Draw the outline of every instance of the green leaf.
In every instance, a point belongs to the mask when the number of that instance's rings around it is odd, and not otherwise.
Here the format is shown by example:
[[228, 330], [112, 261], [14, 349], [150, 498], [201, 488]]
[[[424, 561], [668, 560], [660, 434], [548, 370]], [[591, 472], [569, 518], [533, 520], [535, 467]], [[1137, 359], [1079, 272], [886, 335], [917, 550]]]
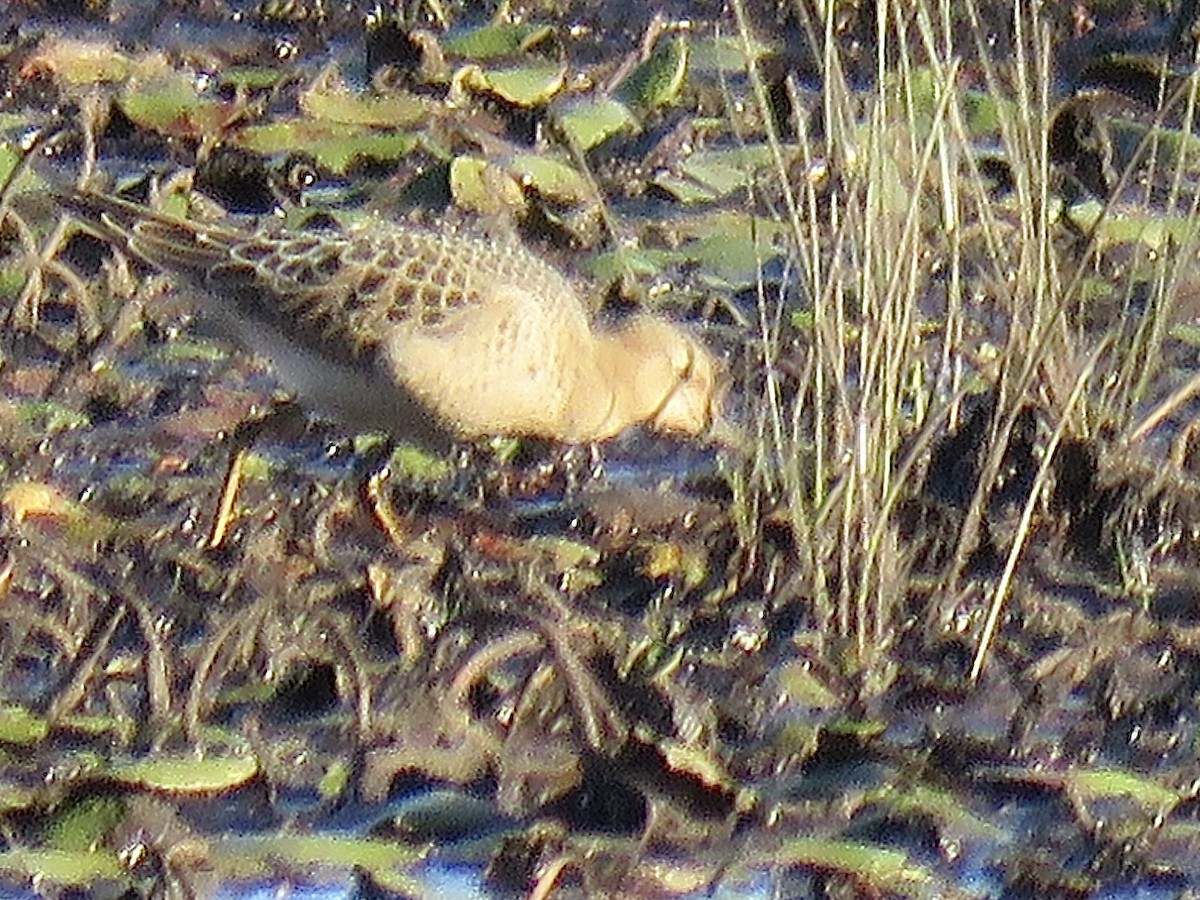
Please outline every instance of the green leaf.
[[222, 84], [253, 90], [259, 90], [268, 89], [275, 86], [283, 76], [282, 70], [271, 67], [246, 67], [232, 70], [221, 74], [220, 80]]
[[676, 102], [686, 81], [687, 70], [690, 51], [686, 34], [677, 34], [659, 41], [648, 59], [633, 70], [617, 89], [617, 96], [645, 113]]
[[459, 156], [451, 162], [449, 180], [451, 193], [456, 205], [488, 215], [492, 215], [506, 211], [520, 210], [525, 204], [525, 195], [521, 186], [512, 176], [488, 160], [473, 156]]
[[407, 871], [424, 858], [425, 852], [400, 843], [368, 838], [359, 839], [330, 835], [293, 835], [233, 838], [214, 844], [213, 853], [245, 871], [263, 870], [274, 871], [281, 867], [309, 872], [315, 867], [331, 867], [361, 870], [369, 874], [376, 883], [388, 890], [411, 896], [424, 895]]
[[382, 97], [354, 93], [338, 82], [325, 84], [305, 92], [300, 99], [300, 107], [310, 118], [320, 121], [350, 125], [396, 128], [413, 125], [430, 116], [432, 108], [429, 102], [417, 96], [401, 92], [394, 92]]
[[605, 97], [587, 97], [564, 104], [554, 112], [558, 126], [572, 145], [584, 152], [602, 143], [619, 132], [637, 130], [637, 121], [626, 105], [618, 100]]
[[241, 114], [237, 104], [214, 99], [198, 92], [195, 79], [180, 72], [146, 81], [131, 81], [117, 102], [127, 117], [137, 125], [162, 134], [192, 138], [215, 135]]
[[832, 871], [847, 874], [876, 889], [883, 891], [904, 890], [905, 885], [913, 887], [932, 884], [935, 880], [929, 871], [911, 862], [905, 853], [858, 842], [805, 837], [788, 840], [774, 853], [770, 854], [770, 860], [777, 865], [799, 866], [820, 871]]
[[0, 706], [0, 742], [23, 745], [36, 743], [45, 739], [49, 732], [49, 725], [45, 720], [23, 707], [15, 705]]
[[115, 768], [111, 774], [114, 779], [123, 783], [171, 794], [207, 794], [218, 793], [241, 786], [258, 773], [258, 760], [251, 756], [217, 757], [203, 758], [187, 757], [146, 759]]
[[1146, 777], [1131, 772], [1108, 768], [1074, 769], [1067, 773], [1066, 779], [1069, 787], [1079, 800], [1087, 802], [1111, 798], [1128, 797], [1144, 807], [1161, 811], [1169, 810], [1178, 804], [1182, 798], [1178, 792]]
[[551, 35], [554, 29], [547, 24], [496, 22], [458, 32], [446, 38], [442, 46], [448, 54], [479, 60], [508, 56], [527, 50]]
[[380, 132], [368, 127], [331, 122], [320, 122], [304, 119], [295, 119], [267, 125], [246, 128], [234, 135], [233, 142], [246, 149], [265, 154], [287, 153], [293, 151], [307, 152], [314, 157], [319, 165], [337, 174], [344, 174], [355, 161], [364, 158], [391, 161], [399, 159], [413, 150], [419, 142], [415, 135], [403, 132]]
[[565, 86], [566, 68], [558, 63], [545, 64], [533, 64], [485, 71], [483, 77], [487, 89], [501, 98], [519, 107], [526, 108], [545, 103]]
[[514, 155], [507, 166], [524, 184], [534, 189], [547, 198], [570, 204], [582, 203], [593, 198], [592, 184], [574, 167], [556, 158], [532, 153]]
[[45, 841], [50, 849], [65, 851], [91, 851], [103, 841], [123, 819], [125, 812], [125, 804], [122, 798], [114, 795], [93, 795], [80, 800], [57, 812], [47, 825]]
[[744, 72], [747, 67], [747, 54], [757, 61], [778, 51], [778, 47], [752, 38], [746, 43], [738, 36], [719, 36], [706, 39], [698, 39], [693, 41], [690, 64], [693, 71], [709, 73], [724, 72]]
[[105, 851], [69, 851], [12, 849], [0, 853], [0, 871], [13, 873], [25, 879], [36, 878], [48, 884], [91, 886], [102, 879], [115, 880], [124, 878], [125, 872], [116, 854]]

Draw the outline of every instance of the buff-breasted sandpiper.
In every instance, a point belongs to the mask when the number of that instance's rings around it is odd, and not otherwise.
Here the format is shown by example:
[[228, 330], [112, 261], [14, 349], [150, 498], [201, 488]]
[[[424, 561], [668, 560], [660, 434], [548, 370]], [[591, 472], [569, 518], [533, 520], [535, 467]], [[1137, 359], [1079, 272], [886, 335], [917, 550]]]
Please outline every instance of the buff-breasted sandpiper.
[[644, 313], [609, 329], [593, 323], [577, 290], [563, 274], [513, 241], [491, 241], [478, 236], [438, 231], [367, 217], [347, 227], [332, 225], [288, 229], [276, 221], [252, 229], [165, 216], [139, 204], [88, 191], [67, 189], [56, 192], [61, 203], [88, 228], [153, 266], [181, 277], [202, 295], [202, 314], [246, 349], [267, 359], [283, 384], [315, 412], [354, 430], [381, 430], [400, 440], [440, 450], [454, 438], [512, 434], [576, 443], [602, 442], [635, 425], [688, 436], [702, 435], [713, 420], [719, 366], [704, 346], [683, 327]]

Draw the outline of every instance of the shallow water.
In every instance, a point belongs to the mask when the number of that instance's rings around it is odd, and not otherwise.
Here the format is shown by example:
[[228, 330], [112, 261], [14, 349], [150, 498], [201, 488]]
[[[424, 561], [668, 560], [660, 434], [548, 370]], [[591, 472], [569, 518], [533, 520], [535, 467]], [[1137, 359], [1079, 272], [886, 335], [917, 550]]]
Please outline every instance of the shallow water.
[[[522, 896], [564, 854], [574, 859], [553, 896], [827, 897], [832, 895], [1172, 897], [1200, 886], [1195, 818], [1196, 553], [1189, 468], [1160, 464], [1190, 407], [1146, 443], [1148, 461], [1099, 474], [1080, 500], [1052, 498], [1014, 589], [993, 663], [975, 688], [965, 676], [1015, 518], [1013, 498], [992, 503], [990, 547], [951, 596], [924, 593], [942, 526], [953, 540], [976, 481], [990, 421], [963, 414], [931, 442], [929, 469], [950, 474], [905, 491], [916, 527], [895, 539], [915, 573], [877, 669], [835, 627], [800, 559], [811, 549], [834, 583], [870, 533], [847, 528], [836, 551], [804, 546], [777, 478], [748, 470], [805, 456], [811, 412], [786, 405], [803, 390], [815, 307], [782, 229], [778, 196], [760, 204], [727, 149], [764, 150], [745, 78], [713, 65], [734, 25], [721, 4], [573, 4], [559, 16], [532, 8], [515, 25], [549, 25], [552, 37], [493, 56], [449, 50], [454, 85], [491, 78], [448, 104], [451, 78], [415, 82], [411, 63], [400, 65], [401, 88], [435, 99], [414, 150], [337, 168], [343, 128], [362, 141], [399, 130], [360, 102], [370, 79], [361, 10], [263, 19], [251, 5], [196, 8], [125, 2], [98, 13], [10, 7], [0, 126], [24, 133], [54, 105], [69, 113], [94, 89], [121, 111], [101, 134], [99, 167], [124, 183], [191, 167], [202, 140], [249, 141], [250, 126], [300, 118], [320, 134], [297, 130], [262, 154], [274, 189], [292, 199], [359, 201], [442, 225], [496, 214], [480, 207], [513, 179], [526, 210], [521, 237], [622, 309], [643, 301], [687, 322], [730, 363], [738, 419], [752, 434], [768, 393], [755, 343], [764, 317], [786, 323], [776, 386], [800, 438], [750, 464], [727, 452], [635, 434], [601, 451], [599, 472], [548, 447], [476, 448], [471, 465], [430, 477], [402, 470], [386, 490], [403, 527], [387, 537], [361, 503], [362, 461], [331, 428], [261, 439], [226, 548], [201, 552], [227, 462], [220, 437], [269, 404], [277, 386], [266, 369], [205, 342], [144, 274], [93, 278], [102, 321], [118, 321], [138, 290], [150, 324], [114, 329], [93, 346], [74, 335], [77, 311], [59, 281], [39, 338], [4, 348], [3, 520], [0, 524], [0, 698], [5, 703], [0, 774], [6, 844], [119, 860], [114, 881], [151, 895], [375, 897], [354, 870], [410, 879], [424, 896]], [[581, 97], [611, 78], [658, 13], [691, 18], [692, 65], [683, 93], [617, 84], [604, 98], [646, 105], [642, 134], [611, 135], [589, 153], [586, 180], [544, 135], [560, 99], [517, 100], [511, 69], [564, 58]], [[46, 50], [45, 35], [113, 39], [100, 53], [147, 65], [134, 74], [67, 76], [71, 60]], [[261, 768], [201, 788], [126, 768], [146, 760], [200, 761], [254, 758]], [[848, 22], [842, 43], [864, 106], [875, 90], [870, 22]], [[279, 833], [366, 838], [353, 865], [303, 846], [254, 855]], [[796, 24], [754, 8], [755, 24], [807, 84]], [[1002, 344], [1012, 319], [981, 278], [977, 345]], [[1154, 399], [1191, 372], [1195, 347], [1176, 340], [1147, 396]], [[934, 264], [921, 310], [931, 348], [950, 303]], [[1050, 400], [1031, 415], [1037, 444], [1012, 455], [1028, 475], [1061, 409]], [[1131, 240], [1094, 269], [1127, 282], [1150, 250]], [[814, 200], [832, 228], [855, 184], [852, 171]], [[346, 94], [300, 91], [332, 62], [347, 82]], [[853, 366], [827, 400], [831, 411], [869, 386]], [[225, 118], [262, 69], [296, 78], [247, 91], [256, 104]], [[182, 89], [188, 102], [155, 114], [132, 102]], [[475, 194], [463, 186], [478, 160], [504, 163]], [[437, 40], [448, 46], [483, 20], [452, 7], [458, 28]], [[1117, 293], [1116, 315], [1142, 322], [1143, 300]], [[1095, 518], [1098, 563], [1080, 550], [1079, 532]], [[78, 167], [81, 141], [69, 144], [49, 172]], [[413, 862], [378, 862], [379, 847], [412, 851]], [[329, 122], [313, 111], [328, 98], [350, 120]], [[1165, 473], [1179, 476], [1161, 496], [1138, 493]], [[507, 881], [484, 878], [507, 847]], [[62, 258], [85, 270], [89, 248], [75, 245]], [[597, 224], [596, 183], [616, 234]], [[143, 847], [149, 868], [128, 870], [129, 848]], [[984, 3], [984, 20], [1004, 20], [1008, 6]], [[1150, 574], [1139, 596], [1129, 576], [1144, 563]], [[38, 875], [2, 861], [19, 886]], [[673, 80], [669, 53], [649, 82]], [[520, 158], [562, 164], [552, 178]], [[1182, 583], [1167, 589], [1163, 560]]]

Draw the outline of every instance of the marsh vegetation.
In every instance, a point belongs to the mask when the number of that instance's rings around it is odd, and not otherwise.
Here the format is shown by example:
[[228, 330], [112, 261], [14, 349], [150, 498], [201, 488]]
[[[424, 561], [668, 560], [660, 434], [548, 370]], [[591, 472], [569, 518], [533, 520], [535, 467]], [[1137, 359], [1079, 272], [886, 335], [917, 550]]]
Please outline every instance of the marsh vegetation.
[[[1195, 133], [1194, 3], [793, 2], [665, 3], [660, 8], [550, 0], [488, 8], [430, 0], [371, 9], [321, 3], [29, 3], [3, 13], [0, 434], [0, 867], [15, 890], [177, 898], [262, 882], [346, 886], [365, 895], [437, 895], [430, 873], [465, 861], [495, 896], [613, 896], [978, 897], [1186, 896], [1200, 888], [1196, 745], [1200, 737], [1200, 470], [1197, 440], [1200, 152]], [[507, 438], [428, 455], [297, 416], [283, 429], [255, 424], [279, 398], [269, 368], [207, 336], [175, 284], [79, 229], [46, 199], [48, 186], [84, 180], [176, 215], [311, 218], [342, 228], [370, 213], [520, 242], [574, 277], [604, 319], [646, 310], [681, 323], [722, 360], [726, 430], [719, 444], [635, 432], [591, 449]], [[233, 441], [242, 448], [240, 489], [213, 539]]]

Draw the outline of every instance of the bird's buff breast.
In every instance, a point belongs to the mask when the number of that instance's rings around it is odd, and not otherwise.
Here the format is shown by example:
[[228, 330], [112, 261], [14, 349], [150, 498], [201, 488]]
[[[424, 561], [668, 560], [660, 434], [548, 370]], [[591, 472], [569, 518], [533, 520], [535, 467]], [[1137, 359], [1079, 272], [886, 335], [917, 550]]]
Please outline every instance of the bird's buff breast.
[[455, 312], [436, 327], [414, 325], [395, 329], [382, 349], [394, 376], [467, 437], [516, 432], [569, 441], [584, 440], [564, 413], [579, 390], [586, 390], [587, 371], [594, 370], [594, 337], [577, 298], [547, 297], [519, 284], [499, 283], [488, 286], [476, 307]]

